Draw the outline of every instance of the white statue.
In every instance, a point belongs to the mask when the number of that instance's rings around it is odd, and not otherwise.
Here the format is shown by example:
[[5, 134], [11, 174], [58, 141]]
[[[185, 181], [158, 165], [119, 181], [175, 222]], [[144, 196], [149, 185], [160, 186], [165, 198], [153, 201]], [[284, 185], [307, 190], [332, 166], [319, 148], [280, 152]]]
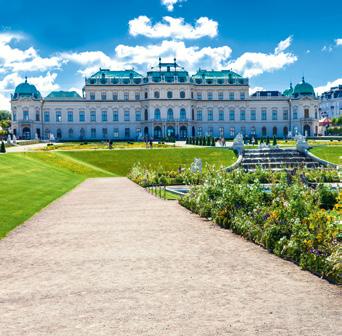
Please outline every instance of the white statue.
[[39, 140], [38, 134], [36, 132], [35, 135], [35, 140]]
[[309, 146], [306, 140], [306, 137], [300, 134], [300, 133], [295, 136], [296, 143], [296, 147], [297, 151], [301, 152], [305, 152], [309, 147]]
[[244, 149], [243, 136], [241, 133], [238, 133], [236, 137], [234, 139], [233, 146], [231, 147], [239, 153], [241, 153], [243, 150]]
[[13, 139], [12, 142], [15, 146], [17, 143], [17, 139], [15, 135], [13, 135]]
[[53, 133], [50, 133], [49, 138], [50, 142], [54, 142], [55, 141], [55, 137], [54, 137]]
[[11, 144], [11, 137], [9, 133], [7, 139], [7, 144]]
[[202, 173], [202, 160], [199, 158], [195, 158], [193, 163], [191, 165], [191, 172], [195, 173], [197, 172]]

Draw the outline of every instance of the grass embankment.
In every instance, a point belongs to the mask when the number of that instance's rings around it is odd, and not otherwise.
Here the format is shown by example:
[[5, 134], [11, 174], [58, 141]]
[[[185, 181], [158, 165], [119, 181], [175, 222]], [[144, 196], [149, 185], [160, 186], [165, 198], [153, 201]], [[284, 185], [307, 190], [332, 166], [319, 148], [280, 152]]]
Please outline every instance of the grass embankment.
[[184, 166], [189, 165], [195, 157], [201, 157], [204, 162], [227, 165], [235, 161], [235, 154], [229, 150], [207, 149], [203, 148], [195, 149], [172, 149], [104, 151], [64, 152], [42, 152], [10, 153], [0, 156], [0, 238], [33, 215], [41, 209], [89, 177], [103, 177], [126, 176], [133, 164], [140, 161], [142, 164], [161, 165], [167, 169], [177, 169], [180, 165]]
[[195, 158], [202, 158], [203, 168], [207, 162], [209, 164], [214, 164], [218, 167], [222, 165], [227, 167], [236, 161], [236, 154], [231, 150], [215, 148], [170, 148], [168, 149], [138, 150], [116, 151], [103, 151], [99, 152], [89, 151], [77, 151], [63, 152], [64, 155], [99, 168], [103, 169], [108, 172], [121, 176], [126, 176], [134, 164], [139, 162], [143, 165], [155, 167], [161, 166], [164, 170], [177, 170], [180, 165], [188, 168]]
[[328, 146], [321, 146], [313, 147], [310, 151], [311, 153], [324, 160], [337, 164], [342, 165], [342, 146], [340, 145], [332, 145]]

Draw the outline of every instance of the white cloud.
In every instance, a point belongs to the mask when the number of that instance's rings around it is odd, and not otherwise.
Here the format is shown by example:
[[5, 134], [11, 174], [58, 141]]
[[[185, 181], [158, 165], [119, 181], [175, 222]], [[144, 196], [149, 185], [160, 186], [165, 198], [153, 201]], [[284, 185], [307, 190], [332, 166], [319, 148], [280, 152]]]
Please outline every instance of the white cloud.
[[174, 10], [174, 6], [178, 3], [184, 2], [188, 0], [161, 0], [162, 5], [164, 5], [167, 9], [168, 11], [172, 12]]
[[259, 52], [246, 52], [236, 59], [230, 62], [229, 66], [234, 70], [240, 73], [244, 76], [249, 77], [253, 77], [261, 74], [265, 72], [270, 72], [281, 69], [285, 66], [293, 63], [297, 61], [297, 56], [292, 53], [285, 51], [291, 44], [293, 38], [289, 37], [284, 40], [279, 42], [273, 53], [268, 54]]
[[259, 91], [261, 91], [266, 90], [262, 87], [256, 86], [258, 87], [250, 87], [249, 90], [249, 94], [251, 95], [256, 92]]
[[330, 52], [328, 53], [332, 52], [333, 48], [333, 47], [329, 45], [330, 46], [326, 46], [326, 45], [322, 47], [321, 51], [326, 52]]
[[339, 38], [335, 40], [336, 45], [338, 46], [342, 46], [342, 38]]
[[10, 110], [10, 101], [9, 97], [4, 95], [5, 94], [0, 93], [0, 110]]
[[326, 84], [315, 88], [315, 90], [316, 94], [320, 95], [325, 92], [330, 90], [331, 87], [335, 87], [339, 85], [342, 85], [342, 78], [339, 78], [331, 82], [327, 82]]
[[16, 48], [11, 45], [13, 42], [17, 42], [25, 38], [23, 35], [15, 33], [0, 33], [0, 67], [2, 67], [2, 72], [9, 71], [24, 71], [28, 72], [39, 71], [44, 71], [55, 68], [57, 69], [60, 68], [63, 61], [59, 56], [54, 56], [45, 58], [40, 56], [37, 51], [32, 46], [26, 49], [22, 49]]
[[140, 16], [129, 21], [129, 33], [133, 36], [142, 35], [151, 38], [162, 38], [185, 39], [198, 39], [206, 36], [211, 37], [217, 36], [218, 32], [218, 24], [217, 22], [206, 17], [201, 17], [195, 21], [195, 26], [184, 22], [184, 18], [173, 18], [169, 16], [163, 17], [163, 21], [153, 25], [150, 18], [146, 16]]

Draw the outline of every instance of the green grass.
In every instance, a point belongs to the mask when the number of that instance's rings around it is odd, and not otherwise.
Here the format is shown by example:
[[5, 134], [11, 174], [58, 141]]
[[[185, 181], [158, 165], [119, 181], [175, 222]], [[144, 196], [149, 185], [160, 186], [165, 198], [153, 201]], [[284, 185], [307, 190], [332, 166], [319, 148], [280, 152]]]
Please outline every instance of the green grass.
[[85, 179], [85, 177], [81, 175], [73, 173], [65, 169], [58, 168], [33, 159], [26, 155], [12, 154], [0, 155], [0, 193], [1, 197], [0, 206], [0, 238], [5, 236], [8, 232], [27, 219], [54, 200], [68, 191]]
[[195, 158], [201, 158], [203, 163], [214, 164], [217, 166], [228, 166], [236, 161], [236, 155], [232, 150], [215, 148], [171, 148], [169, 149], [137, 150], [107, 151], [73, 151], [63, 152], [63, 155], [99, 168], [119, 176], [126, 176], [134, 164], [139, 162], [143, 165], [150, 165], [156, 167], [160, 166], [167, 170], [177, 170], [180, 165], [188, 168]]
[[327, 145], [329, 146], [320, 146], [314, 147], [309, 151], [311, 152], [318, 157], [329, 162], [341, 165], [342, 163], [342, 146], [340, 145], [335, 146], [331, 145]]

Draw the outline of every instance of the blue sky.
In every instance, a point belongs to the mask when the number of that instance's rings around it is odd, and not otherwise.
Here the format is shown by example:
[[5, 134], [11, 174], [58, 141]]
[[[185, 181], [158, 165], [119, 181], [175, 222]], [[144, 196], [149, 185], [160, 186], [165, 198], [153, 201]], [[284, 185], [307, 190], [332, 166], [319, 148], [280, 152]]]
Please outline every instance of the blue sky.
[[115, 69], [132, 67], [144, 73], [161, 55], [166, 60], [177, 56], [178, 62], [192, 72], [199, 68], [230, 68], [250, 78], [251, 87], [284, 90], [289, 82], [298, 83], [303, 75], [319, 91], [342, 82], [342, 2], [333, 0], [328, 3], [319, 1], [282, 1], [182, 0], [150, 0], [80, 1], [44, 1], [0, 0], [0, 108], [9, 108], [8, 99], [15, 86], [26, 76], [45, 94], [52, 90], [82, 88], [84, 79], [101, 66]]

